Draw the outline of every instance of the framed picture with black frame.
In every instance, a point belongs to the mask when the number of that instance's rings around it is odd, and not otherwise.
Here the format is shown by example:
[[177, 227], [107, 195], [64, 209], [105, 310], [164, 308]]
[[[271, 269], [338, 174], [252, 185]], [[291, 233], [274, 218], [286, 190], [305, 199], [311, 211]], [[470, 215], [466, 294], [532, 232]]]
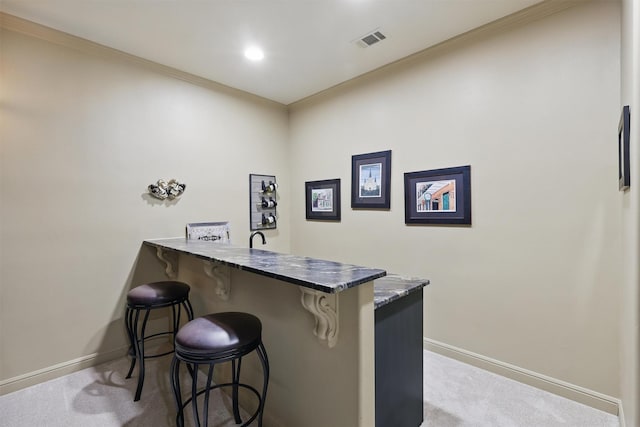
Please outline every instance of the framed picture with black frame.
[[352, 156], [352, 178], [351, 201], [351, 207], [358, 209], [390, 209], [390, 203], [391, 158], [391, 150]]
[[306, 216], [306, 220], [340, 221], [341, 217], [341, 208], [340, 179], [328, 179], [330, 180], [312, 181], [305, 182]]
[[619, 190], [622, 191], [627, 190], [630, 186], [630, 159], [629, 155], [630, 137], [630, 109], [628, 105], [623, 107], [619, 121], [618, 132], [619, 176], [618, 174], [619, 182]]
[[404, 173], [405, 201], [405, 224], [462, 225], [471, 225], [471, 203], [470, 166], [455, 167]]

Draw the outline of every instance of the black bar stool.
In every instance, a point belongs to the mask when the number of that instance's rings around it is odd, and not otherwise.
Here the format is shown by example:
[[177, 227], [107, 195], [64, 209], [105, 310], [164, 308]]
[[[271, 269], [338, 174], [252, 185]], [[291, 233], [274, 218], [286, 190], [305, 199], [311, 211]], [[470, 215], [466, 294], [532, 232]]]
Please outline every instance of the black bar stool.
[[[255, 412], [241, 427], [247, 426], [257, 418], [261, 427], [269, 377], [269, 365], [267, 355], [261, 337], [262, 326], [260, 320], [251, 314], [238, 312], [225, 312], [203, 316], [189, 322], [180, 329], [175, 339], [175, 352], [171, 367], [172, 386], [178, 411], [176, 421], [178, 426], [184, 427], [184, 408], [191, 403], [195, 425], [201, 427], [196, 398], [204, 392], [203, 414], [202, 418], [204, 427], [208, 426], [208, 417], [209, 395], [211, 390], [222, 387], [232, 387], [233, 412], [236, 424], [242, 423], [238, 403], [238, 391], [240, 387], [252, 391], [258, 399], [258, 406]], [[240, 372], [242, 357], [255, 350], [263, 367], [263, 389], [261, 394], [253, 387], [247, 384], [240, 383]], [[215, 364], [231, 361], [232, 382], [212, 385], [213, 372]], [[181, 362], [185, 362], [191, 375], [192, 382], [190, 398], [183, 402], [180, 387], [179, 370]], [[197, 379], [198, 369], [200, 364], [209, 365], [205, 388], [197, 391]]]
[[[189, 300], [190, 287], [185, 283], [174, 281], [162, 281], [142, 285], [134, 288], [128, 292], [125, 319], [126, 327], [131, 344], [129, 354], [132, 358], [130, 368], [126, 378], [130, 378], [137, 360], [139, 360], [139, 376], [134, 401], [138, 401], [142, 391], [145, 373], [145, 359], [163, 356], [173, 353], [173, 349], [163, 353], [145, 356], [144, 347], [145, 340], [162, 335], [173, 334], [172, 344], [173, 344], [180, 325], [181, 308], [184, 307], [189, 320], [193, 320], [193, 310]], [[150, 312], [153, 310], [167, 307], [172, 307], [173, 330], [161, 332], [146, 336], [145, 331]], [[139, 329], [139, 319], [141, 310], [145, 312], [141, 327]]]

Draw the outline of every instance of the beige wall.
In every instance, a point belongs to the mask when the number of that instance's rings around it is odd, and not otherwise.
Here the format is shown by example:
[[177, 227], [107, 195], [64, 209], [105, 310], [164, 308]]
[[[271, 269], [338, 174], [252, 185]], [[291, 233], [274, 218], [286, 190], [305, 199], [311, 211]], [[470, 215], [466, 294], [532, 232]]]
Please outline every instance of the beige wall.
[[[619, 111], [620, 59], [620, 5], [616, 2], [592, 2], [513, 29], [466, 37], [292, 106], [290, 116], [292, 203], [292, 252], [374, 266], [432, 280], [425, 292], [424, 334], [432, 342], [441, 343], [613, 397], [619, 396], [618, 370], [621, 236], [621, 195], [617, 190], [616, 131]], [[403, 172], [407, 172], [470, 164], [472, 168], [473, 227], [405, 226]], [[350, 155], [392, 149], [391, 211], [350, 210]], [[341, 223], [305, 222], [303, 181], [333, 178], [342, 179], [342, 219]]]
[[[162, 278], [139, 267], [138, 250], [143, 238], [181, 235], [186, 222], [231, 219], [234, 242], [244, 244], [248, 235], [248, 173], [272, 173], [278, 176], [280, 228], [267, 234], [269, 249], [358, 263], [432, 279], [425, 293], [425, 333], [430, 343], [439, 343], [609, 396], [622, 397], [628, 426], [638, 424], [638, 217], [638, 186], [622, 196], [615, 181], [618, 158], [612, 146], [621, 104], [639, 105], [637, 84], [640, 11], [638, 0], [623, 0], [622, 50], [619, 2], [595, 1], [516, 28], [473, 33], [290, 107], [290, 118], [285, 107], [213, 85], [205, 87], [168, 77], [161, 69], [87, 47], [75, 50], [9, 31], [0, 34], [0, 393], [18, 384], [43, 379], [49, 371], [123, 349], [122, 314], [126, 289], [133, 283]], [[404, 226], [403, 172], [472, 164], [473, 224], [471, 228]], [[350, 209], [350, 155], [393, 149], [392, 207], [390, 211], [354, 211]], [[304, 221], [304, 180], [342, 178], [342, 221], [336, 224]], [[144, 195], [146, 186], [159, 178], [179, 178], [189, 185], [183, 198], [175, 203], [160, 203]], [[632, 170], [637, 170], [640, 159], [633, 148]], [[633, 126], [632, 147], [640, 140], [638, 128]], [[495, 187], [504, 192], [496, 199]]]
[[630, 104], [631, 120], [631, 138], [630, 142], [631, 164], [631, 186], [621, 199], [623, 227], [624, 278], [622, 292], [621, 319], [621, 396], [626, 426], [640, 426], [640, 277], [638, 259], [640, 239], [640, 183], [638, 179], [640, 168], [640, 94], [640, 86], [638, 79], [640, 72], [640, 0], [623, 0], [622, 5], [622, 34], [621, 53], [622, 59], [621, 106]]
[[[92, 355], [121, 349], [124, 344], [123, 323], [124, 295], [131, 284], [136, 258], [143, 238], [182, 236], [186, 222], [231, 220], [233, 242], [246, 245], [249, 233], [248, 181], [250, 172], [275, 174], [281, 184], [278, 209], [282, 212], [279, 230], [267, 232], [268, 249], [289, 252], [287, 132], [287, 112], [284, 106], [223, 89], [207, 88], [181, 81], [114, 55], [78, 51], [6, 30], [1, 33], [2, 137], [0, 144], [0, 254], [0, 384], [9, 390], [13, 381], [61, 364], [77, 362]], [[182, 199], [163, 203], [146, 195], [146, 186], [160, 178], [176, 178], [188, 184]]]

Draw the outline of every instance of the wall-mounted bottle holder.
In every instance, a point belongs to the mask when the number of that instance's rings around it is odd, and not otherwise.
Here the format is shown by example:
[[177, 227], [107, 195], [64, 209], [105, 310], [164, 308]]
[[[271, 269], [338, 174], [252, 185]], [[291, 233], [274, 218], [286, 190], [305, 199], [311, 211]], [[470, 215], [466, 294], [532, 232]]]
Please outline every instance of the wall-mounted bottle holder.
[[273, 229], [277, 228], [277, 185], [275, 176], [267, 175], [250, 174], [249, 180], [250, 190], [250, 231], [256, 230]]

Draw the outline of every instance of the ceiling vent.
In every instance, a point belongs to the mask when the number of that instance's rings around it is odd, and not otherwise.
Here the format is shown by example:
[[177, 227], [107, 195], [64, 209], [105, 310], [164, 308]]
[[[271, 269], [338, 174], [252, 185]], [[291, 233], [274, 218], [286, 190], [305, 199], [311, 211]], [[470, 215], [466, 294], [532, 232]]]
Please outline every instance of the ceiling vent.
[[361, 37], [354, 42], [361, 47], [365, 48], [373, 45], [387, 38], [377, 29]]

